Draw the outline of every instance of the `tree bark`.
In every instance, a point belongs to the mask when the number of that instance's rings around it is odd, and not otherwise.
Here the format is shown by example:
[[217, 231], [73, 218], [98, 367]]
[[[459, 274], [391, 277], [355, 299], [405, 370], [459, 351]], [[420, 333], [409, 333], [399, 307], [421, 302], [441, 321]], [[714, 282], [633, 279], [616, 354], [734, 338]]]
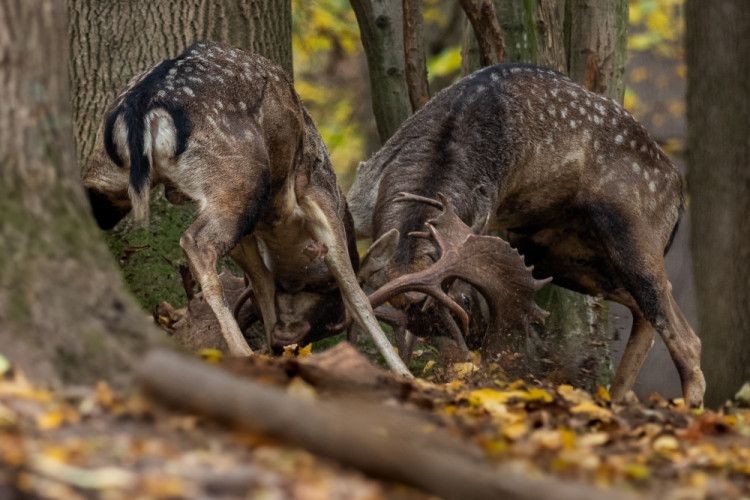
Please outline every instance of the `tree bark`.
[[405, 64], [405, 75], [412, 109], [412, 113], [416, 111], [430, 99], [427, 71], [423, 16], [421, 5], [421, 0], [403, 0], [403, 13]]
[[0, 109], [0, 222], [0, 333], [1, 352], [34, 379], [56, 382], [89, 383], [102, 378], [120, 382], [144, 349], [163, 338], [122, 289], [120, 278], [96, 229], [78, 178], [72, 139], [70, 96], [67, 74], [66, 14], [64, 5], [54, 0], [8, 0], [0, 4], [0, 91], [4, 101]]
[[627, 52], [628, 5], [626, 0], [568, 0], [566, 7], [567, 65], [569, 76], [590, 90], [605, 95], [622, 103], [625, 90], [625, 67]]
[[411, 114], [412, 108], [405, 76], [403, 9], [401, 0], [349, 0], [355, 13], [360, 30], [362, 43], [367, 57], [369, 72], [373, 106], [378, 132], [383, 144]]
[[[590, 0], [543, 0], [529, 3], [521, 0], [505, 1], [495, 0], [495, 6], [505, 40], [506, 60], [510, 62], [532, 62], [569, 74], [572, 79], [621, 102], [624, 95], [628, 12], [626, 0], [609, 0], [605, 3], [597, 3]], [[554, 362], [556, 376], [560, 379], [588, 389], [608, 383], [612, 376], [612, 370], [608, 346], [606, 302], [549, 284], [536, 295], [538, 303], [551, 313], [546, 323], [544, 334], [538, 343], [530, 343], [535, 351], [531, 357], [541, 356]], [[479, 60], [476, 45], [471, 39], [468, 23], [465, 23], [462, 70], [466, 74], [479, 68]]]
[[[84, 165], [92, 151], [96, 132], [106, 108], [130, 78], [162, 60], [175, 57], [193, 42], [202, 39], [219, 41], [257, 52], [280, 64], [288, 73], [292, 74], [291, 31], [291, 0], [235, 0], [224, 2], [210, 2], [203, 0], [174, 0], [151, 2], [143, 0], [116, 0], [103, 2], [95, 0], [68, 0], [70, 59], [69, 71], [71, 81], [75, 138], [79, 165]], [[192, 205], [176, 207], [169, 204], [154, 190], [149, 229], [131, 231], [127, 219], [105, 238], [122, 267], [129, 287], [141, 305], [152, 312], [163, 299], [179, 306], [186, 301], [175, 269], [185, 261], [177, 240], [195, 218]], [[133, 248], [139, 248], [138, 253], [130, 253]]]
[[750, 185], [750, 141], [747, 127], [750, 122], [750, 61], [746, 58], [750, 48], [750, 13], [744, 0], [728, 0], [720, 2], [705, 2], [689, 0], [686, 7], [688, 82], [687, 104], [688, 118], [688, 187], [690, 198], [692, 250], [699, 324], [697, 329], [703, 345], [702, 362], [708, 389], [705, 402], [709, 407], [721, 404], [750, 379], [750, 244], [750, 232], [746, 221], [750, 208], [748, 189]]
[[471, 25], [475, 34], [479, 51], [480, 65], [484, 67], [504, 61], [505, 55], [504, 42], [502, 32], [497, 19], [497, 15], [492, 0], [480, 0], [478, 3], [473, 0], [458, 0]]

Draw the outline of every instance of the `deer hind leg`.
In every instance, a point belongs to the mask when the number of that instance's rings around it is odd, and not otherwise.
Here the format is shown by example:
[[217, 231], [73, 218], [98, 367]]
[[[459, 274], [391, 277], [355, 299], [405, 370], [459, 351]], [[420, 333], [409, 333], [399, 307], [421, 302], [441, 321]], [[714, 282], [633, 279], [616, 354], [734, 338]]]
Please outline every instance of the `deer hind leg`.
[[223, 289], [216, 272], [216, 267], [219, 259], [225, 254], [235, 235], [233, 231], [227, 231], [215, 230], [223, 225], [214, 218], [210, 218], [204, 211], [180, 238], [180, 244], [187, 258], [192, 273], [200, 285], [205, 299], [217, 318], [223, 336], [229, 348], [229, 354], [236, 356], [247, 356], [253, 354], [240, 331], [225, 297]]
[[411, 373], [395, 351], [378, 324], [368, 299], [360, 287], [349, 258], [344, 225], [328, 196], [312, 192], [299, 201], [305, 214], [310, 232], [317, 241], [325, 245], [328, 250], [324, 258], [326, 265], [338, 284], [345, 306], [352, 316], [370, 335], [391, 370], [400, 375], [411, 378]]
[[652, 235], [654, 229], [631, 227], [623, 231], [624, 224], [611, 225], [612, 218], [601, 216], [593, 218], [616, 272], [627, 291], [635, 301], [637, 308], [628, 304], [634, 316], [634, 339], [629, 340], [623, 355], [626, 365], [622, 370], [618, 368], [617, 382], [622, 387], [614, 387], [619, 395], [625, 394], [634, 380], [633, 371], [641, 365], [650, 345], [653, 334], [643, 324], [642, 317], [663, 339], [679, 373], [686, 405], [701, 406], [705, 389], [705, 381], [700, 368], [701, 342], [685, 319], [674, 300], [664, 266], [662, 251], [645, 239], [636, 239], [633, 235]]
[[610, 393], [614, 400], [622, 400], [633, 387], [648, 352], [652, 346], [655, 334], [655, 330], [650, 322], [646, 320], [637, 305], [633, 304], [631, 310], [633, 317], [633, 324], [629, 338], [612, 382]]

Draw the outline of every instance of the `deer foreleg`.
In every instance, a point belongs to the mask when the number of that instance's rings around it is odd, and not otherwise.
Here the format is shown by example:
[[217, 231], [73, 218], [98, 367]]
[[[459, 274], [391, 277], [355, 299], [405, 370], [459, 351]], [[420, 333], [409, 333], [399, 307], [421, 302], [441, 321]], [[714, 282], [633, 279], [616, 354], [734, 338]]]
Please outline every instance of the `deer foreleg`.
[[310, 231], [315, 239], [326, 246], [328, 250], [324, 260], [329, 270], [336, 280], [340, 290], [345, 306], [352, 316], [369, 334], [391, 370], [400, 375], [411, 378], [412, 376], [405, 364], [400, 358], [381, 329], [376, 319], [367, 297], [359, 286], [357, 278], [351, 266], [346, 243], [343, 223], [332, 208], [323, 200], [313, 200], [308, 196], [304, 202], [303, 209], [307, 216]]
[[245, 272], [249, 278], [253, 293], [261, 313], [266, 334], [266, 340], [269, 350], [271, 347], [271, 336], [276, 320], [275, 297], [275, 286], [273, 276], [264, 263], [258, 245], [257, 237], [247, 236], [231, 250], [230, 255]]

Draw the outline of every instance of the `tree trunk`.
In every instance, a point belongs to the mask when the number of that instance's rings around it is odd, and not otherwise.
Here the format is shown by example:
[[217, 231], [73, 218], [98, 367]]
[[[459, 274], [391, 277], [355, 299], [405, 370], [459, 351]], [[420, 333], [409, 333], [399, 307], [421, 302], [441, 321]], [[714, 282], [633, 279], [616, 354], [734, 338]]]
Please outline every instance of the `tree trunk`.
[[0, 93], [4, 101], [0, 109], [0, 237], [0, 335], [1, 352], [34, 379], [59, 382], [86, 383], [102, 378], [117, 382], [130, 372], [132, 362], [137, 360], [143, 350], [163, 338], [122, 289], [120, 278], [96, 229], [81, 187], [73, 149], [65, 35], [65, 6], [56, 0], [8, 0], [0, 4], [0, 42], [1, 66]]
[[[71, 81], [75, 138], [79, 165], [84, 165], [92, 151], [97, 128], [107, 107], [130, 78], [162, 60], [175, 57], [193, 42], [202, 39], [220, 41], [257, 52], [277, 62], [292, 75], [291, 30], [291, 0], [234, 0], [226, 2], [207, 2], [195, 0], [175, 0], [154, 2], [117, 0], [104, 2], [93, 0], [68, 0]], [[127, 219], [106, 237], [111, 250], [121, 264], [129, 287], [143, 307], [151, 311], [164, 299], [177, 306], [185, 304], [185, 298], [177, 271], [177, 266], [186, 264], [177, 240], [195, 218], [193, 206], [174, 207], [169, 204], [154, 190], [149, 230], [131, 230]]]
[[411, 114], [412, 108], [405, 76], [405, 58], [402, 0], [349, 0], [356, 15], [361, 34], [362, 43], [367, 57], [370, 79], [373, 106], [378, 132], [383, 144]]
[[691, 238], [699, 324], [698, 332], [703, 344], [702, 364], [708, 387], [705, 402], [709, 407], [722, 403], [750, 379], [750, 233], [746, 220], [750, 209], [748, 190], [750, 184], [750, 143], [747, 126], [750, 120], [750, 61], [746, 56], [750, 50], [750, 13], [745, 0], [728, 0], [720, 2], [705, 2], [689, 0], [686, 7], [688, 82], [687, 106], [688, 114], [688, 184], [692, 225]]
[[[505, 40], [506, 62], [532, 62], [569, 74], [572, 79], [587, 86], [591, 90], [604, 94], [621, 102], [624, 95], [628, 12], [626, 0], [610, 0], [596, 4], [591, 0], [543, 0], [529, 3], [521, 0], [505, 1], [495, 0], [495, 5]], [[584, 388], [595, 389], [597, 384], [607, 384], [613, 375], [608, 346], [606, 302], [551, 285], [536, 294], [538, 303], [550, 312], [542, 338], [537, 343], [531, 342], [532, 357], [544, 357], [554, 362], [556, 377]], [[479, 68], [478, 50], [469, 26], [465, 23], [462, 69], [465, 75]]]
[[403, 0], [403, 11], [405, 71], [405, 76], [413, 113], [416, 111], [430, 99], [426, 60], [423, 15], [421, 5], [421, 0]]

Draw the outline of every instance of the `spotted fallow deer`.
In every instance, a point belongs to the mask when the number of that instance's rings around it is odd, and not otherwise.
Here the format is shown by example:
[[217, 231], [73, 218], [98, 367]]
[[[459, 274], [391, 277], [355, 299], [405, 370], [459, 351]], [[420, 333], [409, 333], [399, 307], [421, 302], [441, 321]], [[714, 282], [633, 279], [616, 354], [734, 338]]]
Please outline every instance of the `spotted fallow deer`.
[[[320, 135], [302, 105], [290, 78], [280, 67], [257, 55], [216, 43], [195, 43], [175, 59], [166, 60], [133, 79], [110, 107], [102, 120], [91, 159], [81, 173], [96, 218], [102, 228], [111, 228], [132, 208], [137, 221], [147, 218], [149, 191], [153, 185], [164, 184], [166, 197], [173, 202], [193, 201], [197, 206], [196, 219], [179, 241], [206, 299], [217, 318], [231, 355], [248, 355], [252, 352], [244, 339], [226, 301], [216, 272], [217, 260], [228, 253], [249, 276], [270, 344], [284, 341], [285, 335], [308, 331], [313, 321], [300, 320], [285, 324], [286, 307], [294, 307], [296, 302], [310, 302], [310, 295], [328, 297], [338, 284], [345, 307], [372, 337], [391, 368], [401, 375], [410, 376], [378, 325], [364, 293], [359, 286], [353, 269], [358, 263], [351, 218]], [[324, 306], [317, 313], [332, 314]]]
[[[663, 337], [679, 373], [686, 403], [700, 406], [706, 385], [700, 367], [701, 344], [672, 297], [663, 259], [683, 208], [682, 180], [676, 167], [639, 123], [615, 101], [589, 91], [557, 72], [531, 65], [503, 64], [479, 70], [439, 93], [408, 120], [369, 161], [360, 165], [348, 198], [358, 236], [375, 238], [361, 266], [370, 268], [369, 284], [375, 288], [408, 273], [422, 270], [433, 263], [436, 250], [433, 240], [407, 237], [440, 212], [432, 204], [396, 202], [403, 191], [435, 200], [440, 192], [451, 200], [461, 221], [478, 229], [489, 217], [489, 230], [506, 229], [510, 243], [524, 255], [537, 277], [552, 276], [556, 284], [579, 292], [603, 297], [624, 304], [633, 312], [634, 327], [612, 384], [612, 397], [621, 398], [630, 390], [656, 332]], [[408, 300], [421, 300], [424, 296], [407, 294], [391, 302], [414, 311]], [[371, 258], [382, 264], [373, 267]]]

